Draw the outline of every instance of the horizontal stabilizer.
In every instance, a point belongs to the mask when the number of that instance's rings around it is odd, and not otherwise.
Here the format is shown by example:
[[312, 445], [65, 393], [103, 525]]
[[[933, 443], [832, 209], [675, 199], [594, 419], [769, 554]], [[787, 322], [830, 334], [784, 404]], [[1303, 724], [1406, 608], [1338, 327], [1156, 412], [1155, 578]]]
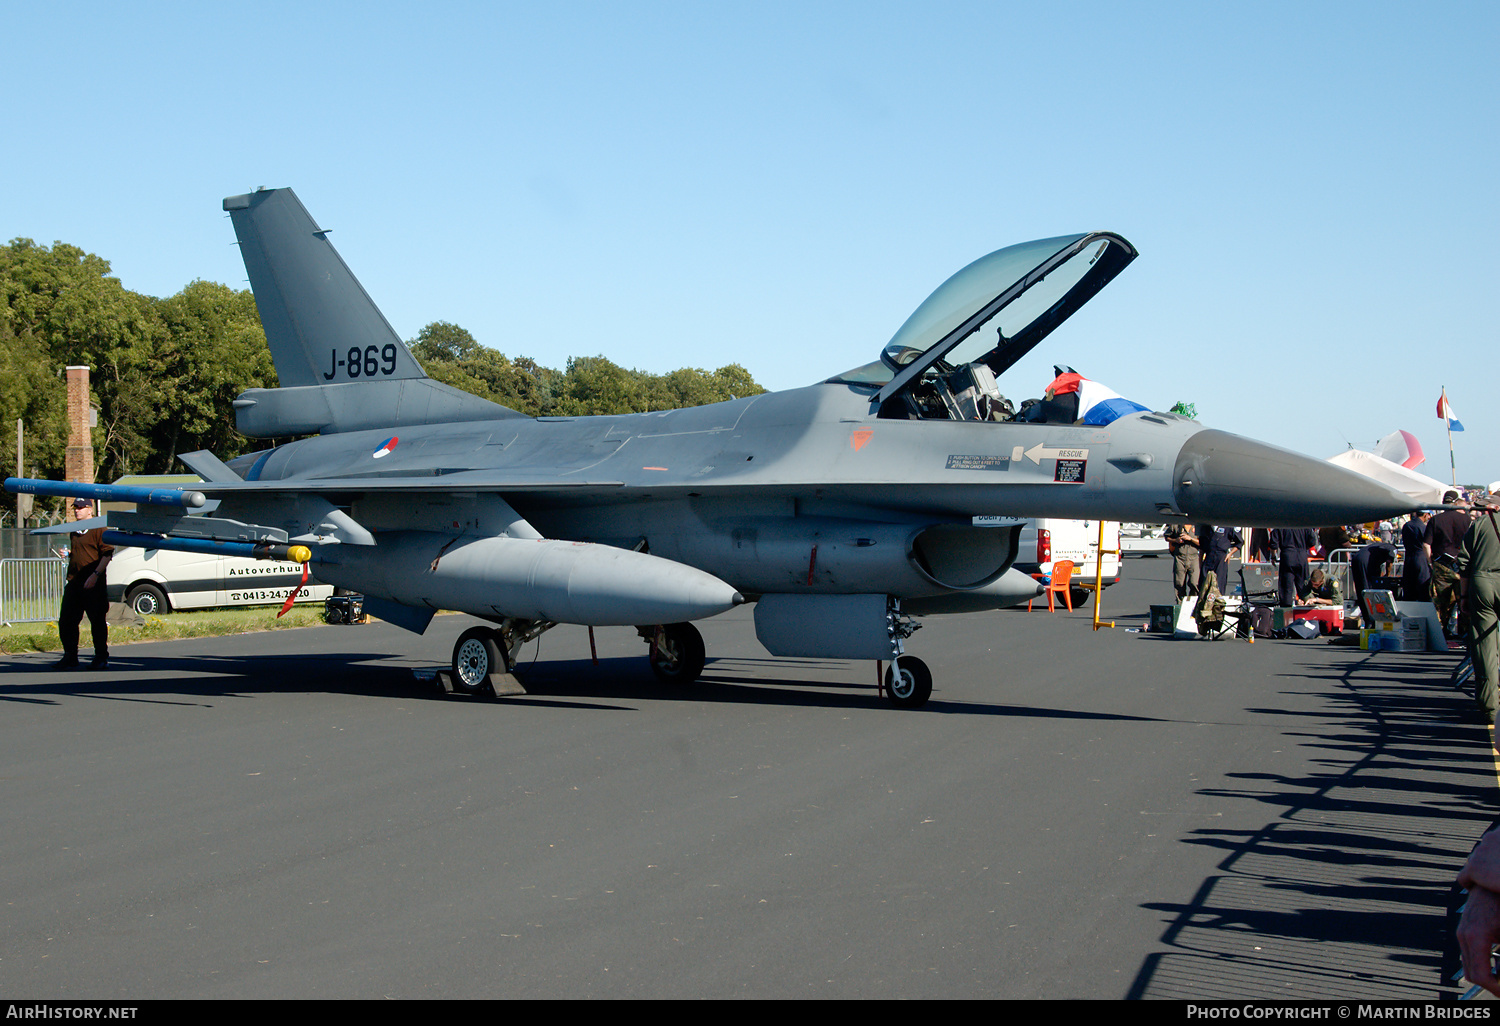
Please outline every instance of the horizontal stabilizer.
[[177, 455], [179, 460], [205, 481], [240, 481], [240, 477], [214, 454], [206, 450]]
[[428, 378], [399, 380], [381, 380], [271, 389], [249, 389], [234, 400], [237, 430], [250, 437], [269, 438], [315, 433], [326, 434], [380, 428], [402, 428], [425, 425], [496, 420], [506, 418], [522, 418], [526, 415]]
[[53, 535], [87, 531], [107, 527], [108, 523], [107, 517], [99, 516], [84, 520], [59, 523], [29, 530], [27, 533], [31, 535]]

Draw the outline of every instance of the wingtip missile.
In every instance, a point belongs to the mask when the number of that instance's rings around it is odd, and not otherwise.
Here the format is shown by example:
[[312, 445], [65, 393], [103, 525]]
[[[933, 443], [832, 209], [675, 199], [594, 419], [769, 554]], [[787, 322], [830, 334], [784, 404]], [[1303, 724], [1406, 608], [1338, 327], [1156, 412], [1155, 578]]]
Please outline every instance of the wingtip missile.
[[97, 484], [79, 482], [55, 481], [11, 477], [4, 480], [4, 490], [13, 493], [88, 499], [103, 502], [121, 502], [195, 509], [205, 505], [206, 497], [200, 491], [177, 488], [150, 488], [138, 486]]

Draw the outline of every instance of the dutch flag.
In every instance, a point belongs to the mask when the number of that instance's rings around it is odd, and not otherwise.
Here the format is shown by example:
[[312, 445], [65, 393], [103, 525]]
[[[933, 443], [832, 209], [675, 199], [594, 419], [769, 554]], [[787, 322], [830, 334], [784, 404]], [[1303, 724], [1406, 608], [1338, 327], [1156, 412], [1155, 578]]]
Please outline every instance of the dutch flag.
[[1444, 392], [1443, 392], [1437, 405], [1437, 416], [1447, 421], [1449, 430], [1461, 432], [1464, 430]]

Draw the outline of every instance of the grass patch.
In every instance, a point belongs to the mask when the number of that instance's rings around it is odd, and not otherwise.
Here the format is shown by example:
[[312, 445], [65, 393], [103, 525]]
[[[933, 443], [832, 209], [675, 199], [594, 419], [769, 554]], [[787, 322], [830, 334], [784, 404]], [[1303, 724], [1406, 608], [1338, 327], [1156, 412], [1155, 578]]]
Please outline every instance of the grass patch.
[[[321, 602], [295, 606], [281, 619], [276, 618], [277, 606], [215, 609], [174, 613], [146, 618], [142, 626], [110, 624], [109, 631], [110, 646], [138, 642], [214, 636], [323, 625]], [[0, 626], [0, 655], [36, 651], [62, 651], [56, 621], [47, 623], [24, 623]], [[81, 626], [81, 641], [86, 648], [90, 641], [87, 620]]]

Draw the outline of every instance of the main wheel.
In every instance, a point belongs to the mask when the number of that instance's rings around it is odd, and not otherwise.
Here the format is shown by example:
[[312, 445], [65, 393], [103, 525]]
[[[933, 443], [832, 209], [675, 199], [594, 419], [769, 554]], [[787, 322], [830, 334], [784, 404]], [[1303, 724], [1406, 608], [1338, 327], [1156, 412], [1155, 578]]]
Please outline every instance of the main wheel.
[[455, 689], [462, 693], [474, 695], [490, 695], [494, 693], [489, 680], [491, 673], [506, 673], [508, 668], [503, 645], [497, 632], [488, 627], [474, 627], [462, 634], [454, 646], [452, 671]]
[[652, 641], [649, 656], [652, 671], [661, 682], [671, 684], [687, 684], [696, 680], [701, 674], [706, 662], [706, 649], [700, 632], [690, 622], [659, 626]]
[[144, 616], [160, 615], [169, 611], [166, 597], [162, 590], [153, 584], [141, 584], [131, 589], [126, 602], [137, 615]]
[[[893, 705], [902, 708], [918, 708], [929, 700], [932, 689], [932, 679], [931, 672], [923, 661], [915, 657], [902, 656], [886, 671], [885, 684], [887, 696]], [[892, 674], [899, 667], [899, 676]]]

